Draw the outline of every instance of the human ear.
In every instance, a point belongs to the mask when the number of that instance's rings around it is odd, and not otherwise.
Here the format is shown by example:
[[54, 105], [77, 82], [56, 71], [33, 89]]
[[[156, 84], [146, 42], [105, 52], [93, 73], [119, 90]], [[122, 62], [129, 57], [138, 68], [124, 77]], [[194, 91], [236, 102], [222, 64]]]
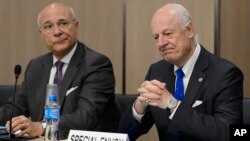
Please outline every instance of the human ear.
[[194, 30], [192, 22], [191, 22], [186, 26], [187, 34], [188, 38], [193, 38], [195, 30]]

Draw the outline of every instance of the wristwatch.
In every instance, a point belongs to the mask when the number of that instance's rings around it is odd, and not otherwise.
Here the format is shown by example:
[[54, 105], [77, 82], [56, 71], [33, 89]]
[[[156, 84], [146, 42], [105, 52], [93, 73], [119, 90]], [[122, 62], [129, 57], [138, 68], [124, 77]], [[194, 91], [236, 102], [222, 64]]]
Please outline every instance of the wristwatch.
[[177, 100], [173, 97], [169, 99], [167, 103], [167, 108], [171, 109], [170, 110], [177, 106], [178, 102], [178, 100]]

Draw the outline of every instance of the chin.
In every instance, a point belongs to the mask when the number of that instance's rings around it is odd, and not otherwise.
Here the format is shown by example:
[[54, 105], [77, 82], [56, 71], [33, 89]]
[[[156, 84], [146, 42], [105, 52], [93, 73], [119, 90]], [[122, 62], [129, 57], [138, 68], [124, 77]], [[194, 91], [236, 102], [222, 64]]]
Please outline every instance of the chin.
[[66, 50], [64, 49], [68, 48], [68, 44], [55, 44], [53, 48], [53, 49], [58, 51], [62, 50]]
[[171, 56], [166, 56], [162, 57], [165, 58], [163, 59], [170, 63], [174, 63], [175, 61], [175, 59]]

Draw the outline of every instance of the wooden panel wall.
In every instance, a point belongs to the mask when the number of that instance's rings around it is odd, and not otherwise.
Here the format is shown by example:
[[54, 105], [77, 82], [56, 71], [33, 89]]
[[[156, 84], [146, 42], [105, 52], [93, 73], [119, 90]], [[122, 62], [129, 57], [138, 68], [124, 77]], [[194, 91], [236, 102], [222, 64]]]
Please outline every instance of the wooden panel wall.
[[235, 64], [243, 71], [244, 77], [244, 97], [246, 97], [250, 98], [250, 64], [249, 65], [250, 43], [249, 37], [250, 29], [250, 1], [248, 0], [242, 0], [238, 1], [232, 0], [221, 0], [221, 31], [220, 29], [221, 36], [220, 53], [221, 57], [225, 58], [231, 61]]

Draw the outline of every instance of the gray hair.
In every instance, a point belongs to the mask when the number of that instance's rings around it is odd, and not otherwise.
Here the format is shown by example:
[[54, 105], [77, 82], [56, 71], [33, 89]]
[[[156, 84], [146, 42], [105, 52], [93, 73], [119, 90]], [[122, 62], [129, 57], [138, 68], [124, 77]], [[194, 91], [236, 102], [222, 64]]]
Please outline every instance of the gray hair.
[[[179, 4], [171, 4], [175, 9], [175, 11], [179, 14], [180, 18], [181, 25], [182, 25], [184, 29], [187, 25], [188, 26], [192, 19], [190, 14], [186, 8]], [[199, 34], [195, 33], [193, 39], [195, 43], [198, 43], [199, 41], [198, 35]]]
[[[69, 7], [69, 8], [72, 18], [73, 21], [76, 21], [77, 17], [76, 19], [76, 15], [73, 8], [71, 7]], [[41, 12], [40, 12], [37, 17], [37, 24], [39, 28], [41, 26], [40, 23]]]

